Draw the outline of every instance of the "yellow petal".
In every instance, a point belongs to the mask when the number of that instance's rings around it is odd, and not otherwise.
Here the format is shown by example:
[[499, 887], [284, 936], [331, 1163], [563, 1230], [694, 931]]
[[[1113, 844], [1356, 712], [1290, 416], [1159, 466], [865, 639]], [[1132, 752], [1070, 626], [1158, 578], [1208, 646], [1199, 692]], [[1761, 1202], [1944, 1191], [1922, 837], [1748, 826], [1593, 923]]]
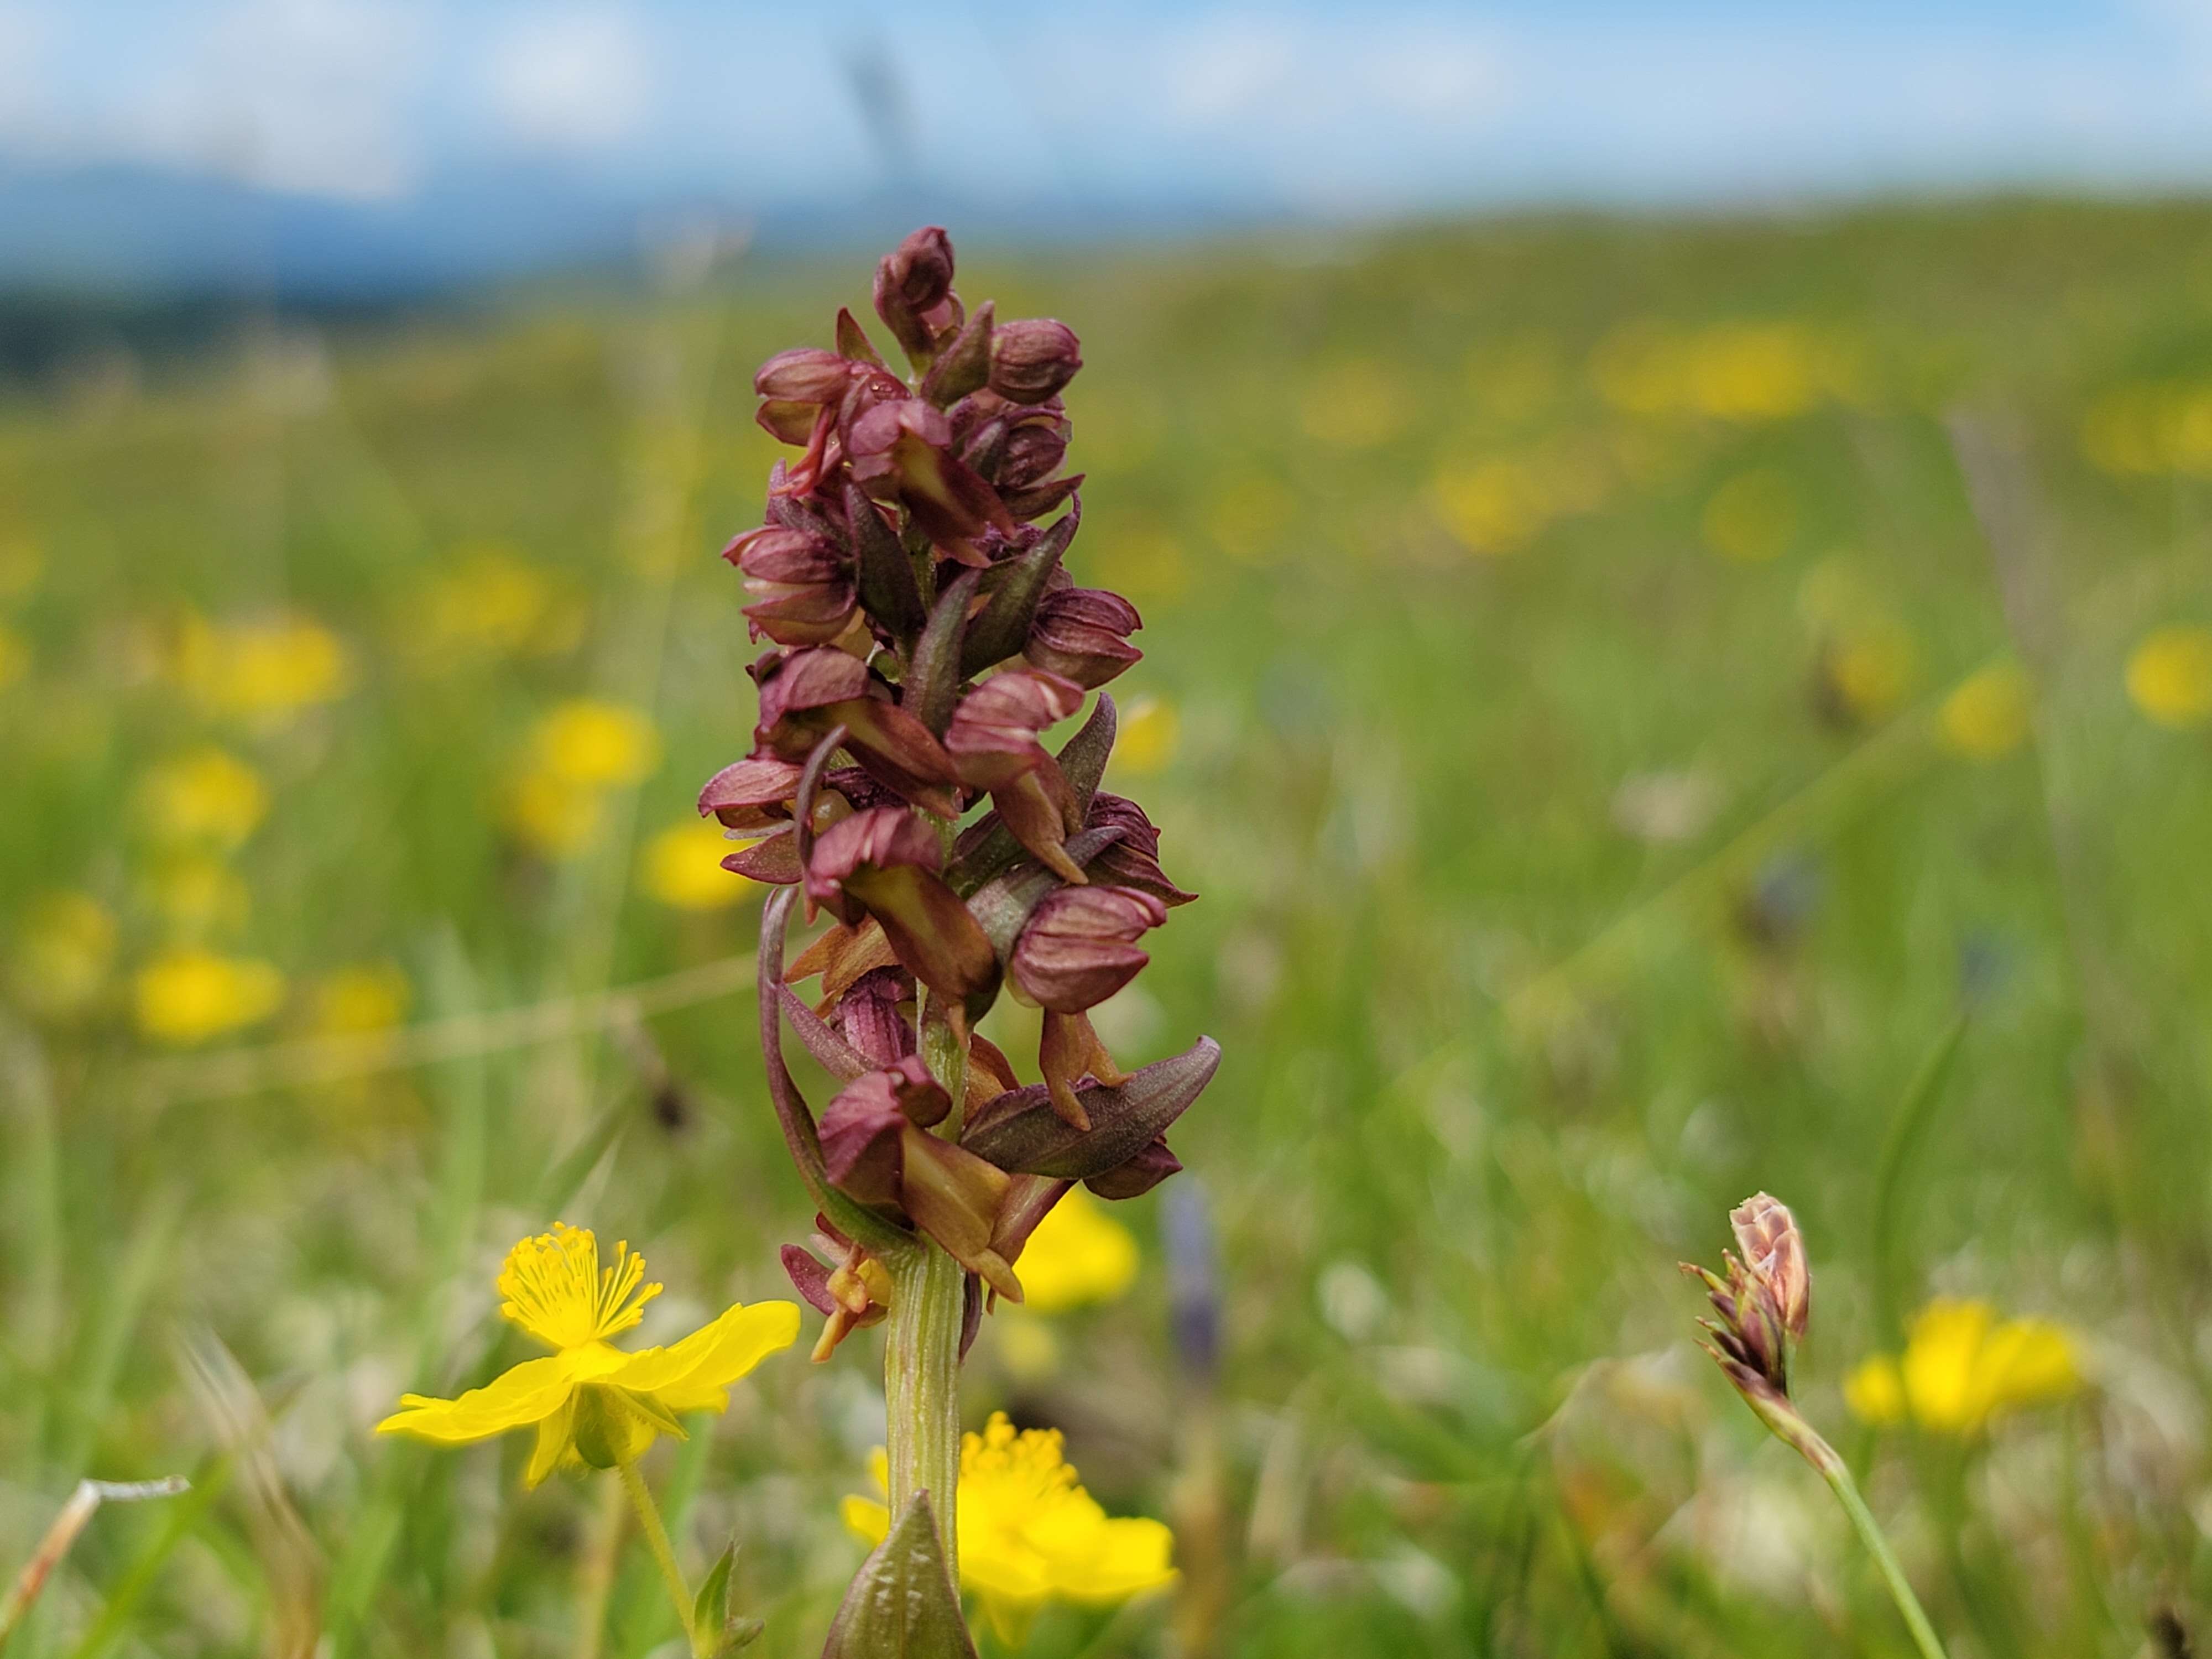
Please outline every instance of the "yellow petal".
[[672, 1346], [640, 1350], [605, 1376], [604, 1381], [638, 1394], [651, 1395], [673, 1413], [726, 1407], [726, 1386], [750, 1372], [766, 1355], [792, 1345], [799, 1331], [800, 1314], [796, 1303], [773, 1302], [732, 1307], [714, 1322]]
[[1070, 1191], [1038, 1225], [1024, 1246], [1018, 1264], [1028, 1307], [1040, 1313], [1059, 1312], [1091, 1303], [1109, 1301], [1125, 1293], [1139, 1272], [1139, 1255], [1134, 1236], [1106, 1212], [1104, 1205], [1079, 1188]]
[[524, 1477], [526, 1487], [536, 1488], [560, 1466], [578, 1462], [573, 1442], [574, 1401], [573, 1393], [552, 1415], [539, 1420], [536, 1446]]
[[1956, 1433], [1970, 1433], [1985, 1420], [1990, 1406], [1979, 1364], [1983, 1346], [1995, 1322], [1995, 1312], [1985, 1302], [1940, 1299], [1931, 1303], [1916, 1319], [1901, 1365], [1905, 1389], [1913, 1418], [1926, 1426]]
[[1906, 1413], [1904, 1384], [1894, 1358], [1879, 1354], [1865, 1360], [1851, 1372], [1844, 1383], [1844, 1395], [1849, 1409], [1863, 1421], [1875, 1425], [1890, 1425], [1901, 1421]]
[[519, 1364], [489, 1384], [450, 1401], [412, 1395], [402, 1396], [402, 1410], [377, 1425], [377, 1431], [410, 1434], [441, 1443], [459, 1443], [489, 1437], [511, 1429], [538, 1423], [556, 1413], [568, 1401], [575, 1385], [572, 1372], [560, 1356], [550, 1356]]
[[847, 1497], [841, 1504], [841, 1517], [850, 1531], [872, 1547], [880, 1544], [889, 1532], [890, 1516], [887, 1505], [857, 1497]]
[[2063, 1328], [2042, 1320], [2008, 1321], [1991, 1334], [1982, 1355], [1984, 1389], [1993, 1410], [2047, 1403], [2068, 1397], [2078, 1389], [2080, 1377], [2073, 1346]]
[[[1043, 1597], [1012, 1596], [983, 1589], [977, 1595], [998, 1644], [1010, 1650], [1018, 1650], [1026, 1644], [1030, 1627], [1042, 1604]], [[964, 1583], [969, 1579], [963, 1556], [962, 1576]]]
[[1093, 1606], [1109, 1605], [1173, 1582], [1178, 1575], [1171, 1564], [1173, 1540], [1170, 1529], [1159, 1521], [1145, 1518], [1109, 1518], [1091, 1531], [1085, 1554], [1078, 1559], [1054, 1562], [1054, 1589], [1071, 1600]]

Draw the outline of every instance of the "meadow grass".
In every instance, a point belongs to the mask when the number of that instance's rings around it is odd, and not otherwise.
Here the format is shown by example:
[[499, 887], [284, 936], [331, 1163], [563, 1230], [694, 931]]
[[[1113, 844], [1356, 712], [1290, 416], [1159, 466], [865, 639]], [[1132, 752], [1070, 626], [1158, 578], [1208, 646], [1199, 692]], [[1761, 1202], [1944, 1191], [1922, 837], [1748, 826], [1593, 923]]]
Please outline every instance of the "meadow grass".
[[[1081, 331], [1071, 465], [1090, 474], [1073, 568], [1139, 604], [1148, 657], [1117, 684], [1169, 872], [1204, 896], [1152, 940], [1153, 970], [1099, 1020], [1125, 1060], [1218, 1036], [1229, 1058], [1176, 1141], [1219, 1238], [1218, 1373], [1176, 1360], [1157, 1194], [1117, 1209], [1146, 1251], [1136, 1287], [1105, 1307], [988, 1329], [970, 1368], [968, 1412], [1053, 1425], [1109, 1507], [1178, 1523], [1181, 1599], [1043, 1620], [1034, 1655], [1904, 1654], [1908, 1638], [1826, 1496], [1696, 1356], [1675, 1261], [1714, 1256], [1730, 1203], [1765, 1188], [1796, 1209], [1817, 1286], [1800, 1398], [1854, 1463], [1954, 1655], [2178, 1653], [2212, 1590], [2204, 1540], [2212, 770], [2188, 642], [2146, 664], [2154, 629], [2212, 623], [2212, 209], [2009, 203], [1758, 222], [1549, 220], [1053, 258], [963, 250], [963, 287]], [[595, 1485], [519, 1491], [523, 1443], [454, 1455], [369, 1437], [403, 1389], [451, 1393], [524, 1354], [489, 1290], [506, 1247], [562, 1217], [647, 1252], [672, 1331], [731, 1300], [787, 1295], [774, 1253], [810, 1223], [761, 1088], [748, 989], [757, 902], [702, 909], [653, 875], [652, 849], [750, 732], [740, 582], [714, 552], [757, 518], [772, 443], [751, 424], [753, 365], [866, 295], [839, 274], [737, 259], [699, 285], [635, 295], [534, 294], [487, 312], [333, 334], [264, 318], [204, 359], [21, 390], [0, 408], [0, 907], [9, 955], [0, 1126], [0, 1564], [25, 1558], [78, 1479], [192, 1475], [191, 1497], [100, 1513], [9, 1654], [646, 1655], [676, 1635], [649, 1560]], [[818, 1369], [784, 1354], [651, 1470], [693, 1572], [737, 1533], [737, 1603], [767, 1620], [763, 1654], [810, 1653], [863, 1548], [837, 1522], [883, 1422], [870, 1337]], [[1972, 1433], [1855, 1425], [1840, 1385], [1939, 1293], [2064, 1326], [2087, 1386]], [[225, 963], [198, 1042], [148, 1035], [143, 971], [187, 950]], [[550, 758], [541, 722], [575, 698], [647, 713], [636, 752]], [[214, 744], [259, 780], [179, 831], [160, 769]]]

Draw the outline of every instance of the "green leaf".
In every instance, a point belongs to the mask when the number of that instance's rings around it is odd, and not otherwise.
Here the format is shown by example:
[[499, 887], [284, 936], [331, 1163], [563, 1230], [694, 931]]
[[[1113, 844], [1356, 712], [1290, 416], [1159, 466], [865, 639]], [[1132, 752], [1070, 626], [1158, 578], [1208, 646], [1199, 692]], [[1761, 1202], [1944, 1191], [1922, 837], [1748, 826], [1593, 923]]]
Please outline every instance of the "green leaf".
[[918, 1492], [854, 1579], [842, 1603], [823, 1650], [823, 1659], [977, 1659], [949, 1572], [926, 1491]]
[[725, 1631], [732, 1574], [737, 1551], [736, 1540], [732, 1539], [708, 1571], [696, 1595], [693, 1614], [693, 1628], [699, 1632], [719, 1635]]

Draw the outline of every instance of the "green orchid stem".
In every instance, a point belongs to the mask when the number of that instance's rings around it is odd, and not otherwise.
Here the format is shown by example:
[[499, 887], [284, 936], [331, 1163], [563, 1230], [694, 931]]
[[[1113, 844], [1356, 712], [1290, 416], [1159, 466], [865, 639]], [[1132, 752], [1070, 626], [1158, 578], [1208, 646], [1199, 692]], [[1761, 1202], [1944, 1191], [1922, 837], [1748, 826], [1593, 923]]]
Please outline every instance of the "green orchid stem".
[[961, 1430], [957, 1384], [965, 1274], [957, 1261], [934, 1243], [925, 1241], [921, 1249], [888, 1264], [893, 1285], [885, 1357], [890, 1501], [892, 1515], [902, 1514], [915, 1491], [928, 1491], [948, 1567], [957, 1577], [957, 1568], [954, 1516], [960, 1461]]
[[696, 1656], [705, 1659], [693, 1620], [693, 1597], [678, 1565], [655, 1501], [633, 1461], [617, 1465], [619, 1476], [677, 1611], [679, 1623]]
[[1810, 1457], [1850, 1517], [1863, 1542], [1873, 1556], [1923, 1659], [1947, 1659], [1945, 1650], [1880, 1527], [1861, 1496], [1845, 1462], [1822, 1443], [1819, 1446], [1826, 1457]]
[[[965, 1274], [958, 1261], [926, 1236], [915, 1249], [885, 1261], [894, 1291], [887, 1326], [885, 1373], [890, 1499], [892, 1516], [901, 1515], [916, 1491], [928, 1491], [948, 1568], [957, 1583], [956, 1507], [960, 1460], [959, 1347], [965, 1296]], [[921, 1018], [921, 1045], [925, 1061], [957, 1103], [963, 1099], [969, 1055], [963, 1026], [950, 1018], [933, 994]]]

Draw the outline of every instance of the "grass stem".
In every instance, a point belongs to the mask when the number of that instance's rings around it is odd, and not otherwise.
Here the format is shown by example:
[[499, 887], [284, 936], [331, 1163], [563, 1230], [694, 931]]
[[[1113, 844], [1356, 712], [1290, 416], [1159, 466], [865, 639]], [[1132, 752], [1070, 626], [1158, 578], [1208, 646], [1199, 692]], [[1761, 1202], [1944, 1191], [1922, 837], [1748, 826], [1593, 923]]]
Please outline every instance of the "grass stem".
[[658, 1507], [634, 1462], [619, 1464], [618, 1474], [650, 1551], [677, 1610], [678, 1620], [695, 1656], [700, 1653], [700, 1638], [693, 1620], [693, 1596], [677, 1560]]
[[1844, 1462], [1832, 1454], [1816, 1463], [1880, 1570], [1923, 1659], [1947, 1659], [1945, 1650], [1876, 1520], [1865, 1504]]

